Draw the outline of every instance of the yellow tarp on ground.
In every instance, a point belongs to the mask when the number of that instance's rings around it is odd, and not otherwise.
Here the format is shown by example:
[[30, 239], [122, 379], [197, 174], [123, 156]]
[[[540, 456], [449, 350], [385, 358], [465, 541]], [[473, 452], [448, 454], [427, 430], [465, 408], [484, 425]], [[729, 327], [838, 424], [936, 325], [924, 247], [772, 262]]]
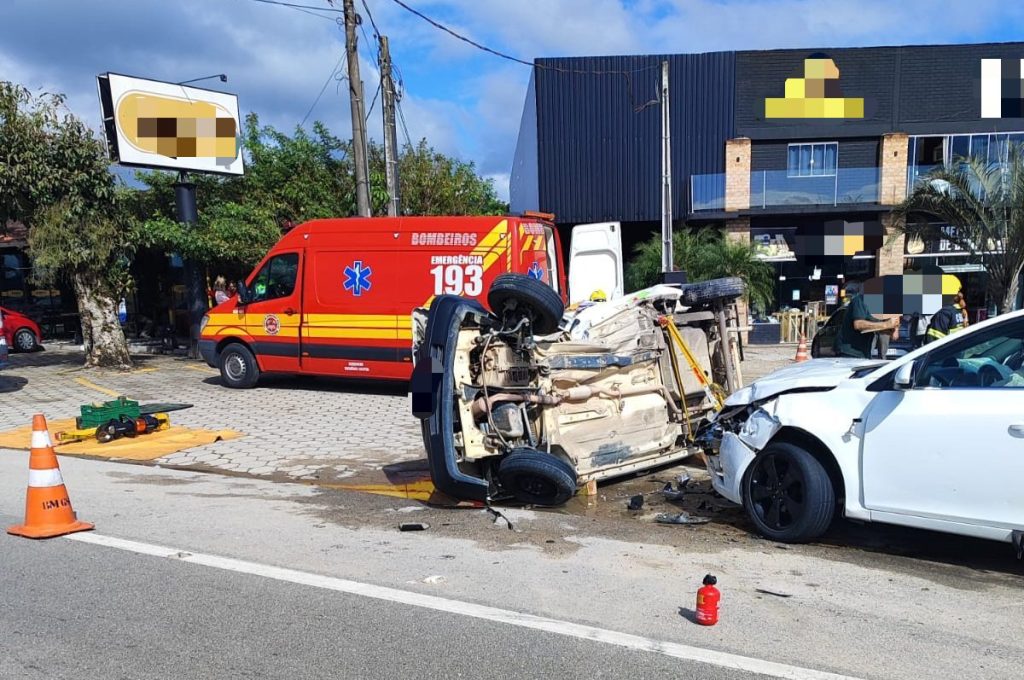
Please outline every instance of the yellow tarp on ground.
[[[55, 446], [55, 452], [64, 455], [78, 455], [146, 461], [172, 454], [185, 449], [239, 437], [240, 433], [230, 430], [215, 431], [172, 425], [170, 429], [132, 438], [123, 438], [102, 444], [93, 439], [80, 442], [74, 442]], [[31, 424], [0, 433], [0, 448], [30, 450]], [[75, 418], [48, 422], [51, 440], [57, 443], [56, 432], [75, 429]]]

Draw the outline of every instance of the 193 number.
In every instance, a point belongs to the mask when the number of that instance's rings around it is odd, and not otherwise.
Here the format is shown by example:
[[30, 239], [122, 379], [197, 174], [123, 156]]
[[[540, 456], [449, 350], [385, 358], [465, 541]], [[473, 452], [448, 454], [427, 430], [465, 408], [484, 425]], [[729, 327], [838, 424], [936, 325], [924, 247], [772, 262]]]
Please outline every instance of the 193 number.
[[473, 264], [469, 265], [454, 265], [439, 265], [429, 270], [434, 278], [434, 295], [444, 294], [461, 295], [472, 297], [480, 295], [482, 291], [483, 266]]

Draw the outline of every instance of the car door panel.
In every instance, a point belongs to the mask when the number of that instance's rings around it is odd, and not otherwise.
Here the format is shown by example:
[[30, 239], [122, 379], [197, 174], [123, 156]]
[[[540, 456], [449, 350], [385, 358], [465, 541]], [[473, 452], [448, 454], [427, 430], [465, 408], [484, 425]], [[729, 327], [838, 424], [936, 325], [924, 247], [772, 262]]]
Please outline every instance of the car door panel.
[[1016, 425], [1024, 425], [1024, 390], [969, 388], [929, 388], [882, 392], [870, 404], [864, 415], [862, 453], [863, 505], [870, 510], [1004, 526], [1024, 526], [1024, 494], [1020, 494], [1020, 484], [1024, 477], [1024, 440], [1014, 434]]
[[861, 468], [863, 505], [870, 510], [998, 527], [1024, 527], [1024, 494], [1019, 493], [1024, 470], [1024, 319], [1017, 318], [997, 323], [942, 344], [921, 355], [914, 365], [914, 387], [906, 390], [884, 385], [862, 416]]

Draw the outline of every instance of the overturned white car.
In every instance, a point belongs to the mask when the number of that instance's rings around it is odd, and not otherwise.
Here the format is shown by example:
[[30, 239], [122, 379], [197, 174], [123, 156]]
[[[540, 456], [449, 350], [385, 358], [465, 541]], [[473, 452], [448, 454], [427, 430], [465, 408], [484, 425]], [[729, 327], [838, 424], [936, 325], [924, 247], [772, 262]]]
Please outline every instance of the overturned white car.
[[[563, 318], [562, 298], [544, 283], [516, 273], [499, 275], [487, 295], [491, 311], [471, 299], [442, 295], [433, 302], [417, 349], [412, 384], [414, 414], [423, 421], [423, 437], [434, 485], [455, 498], [488, 502], [510, 497], [525, 503], [549, 506], [566, 502], [583, 483], [661, 465], [691, 455], [696, 428], [720, 400], [712, 388], [717, 375], [727, 372], [731, 354], [720, 350], [721, 314], [711, 311], [744, 292], [740, 279], [723, 279], [680, 287], [656, 286], [613, 301], [596, 304]], [[680, 313], [680, 299], [689, 307]]]
[[769, 538], [789, 542], [809, 541], [824, 533], [837, 512], [852, 519], [883, 522], [1013, 542], [1020, 556], [1024, 542], [1024, 312], [1016, 312], [978, 324], [888, 363], [846, 359], [820, 359], [782, 369], [734, 393], [701, 433], [714, 488], [732, 501], [742, 504], [760, 532]]

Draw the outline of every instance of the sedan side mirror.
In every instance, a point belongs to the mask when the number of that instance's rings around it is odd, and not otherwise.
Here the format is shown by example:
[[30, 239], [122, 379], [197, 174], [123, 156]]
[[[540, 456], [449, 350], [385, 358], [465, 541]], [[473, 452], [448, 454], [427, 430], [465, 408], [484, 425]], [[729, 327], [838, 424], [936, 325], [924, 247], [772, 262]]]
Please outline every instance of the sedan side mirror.
[[896, 372], [894, 376], [893, 383], [894, 389], [899, 390], [908, 390], [912, 388], [915, 374], [916, 362], [907, 362], [901, 366]]
[[250, 292], [246, 285], [244, 281], [239, 281], [237, 284], [237, 288], [238, 300], [239, 304], [243, 305], [247, 304], [251, 301]]

